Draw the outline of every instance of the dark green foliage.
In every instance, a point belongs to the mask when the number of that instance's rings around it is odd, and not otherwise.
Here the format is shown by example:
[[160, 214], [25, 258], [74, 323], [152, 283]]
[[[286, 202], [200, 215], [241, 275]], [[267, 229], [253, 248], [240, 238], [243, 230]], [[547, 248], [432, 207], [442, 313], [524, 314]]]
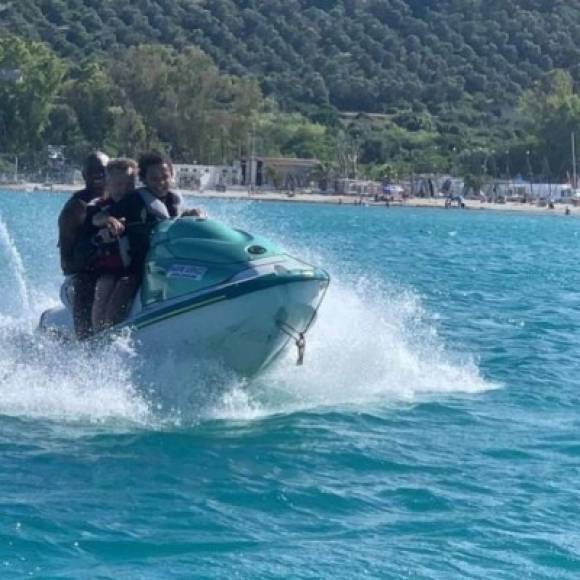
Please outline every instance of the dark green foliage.
[[527, 173], [538, 172], [543, 175], [555, 175], [564, 178], [571, 170], [571, 132], [576, 134], [580, 146], [580, 94], [575, 93], [572, 79], [569, 74], [562, 71], [555, 71], [546, 77], [532, 89], [524, 93], [520, 101], [520, 110], [523, 116], [524, 126], [528, 131], [529, 136], [526, 150], [531, 152], [527, 155], [522, 147], [520, 151], [520, 161], [524, 153]]
[[[324, 125], [337, 138], [339, 127], [346, 125], [337, 113], [350, 111], [383, 114], [384, 119], [375, 118], [361, 143], [361, 158], [367, 164], [381, 164], [394, 159], [403, 167], [415, 162], [433, 170], [454, 166], [449, 152], [485, 149], [492, 160], [498, 151], [521, 146], [514, 113], [521, 95], [555, 68], [568, 71], [574, 84], [580, 82], [580, 11], [572, 0], [100, 0], [21, 0], [4, 4], [0, 17], [0, 26], [23, 37], [47, 42], [60, 57], [76, 63], [112, 57], [121, 62], [129, 47], [159, 43], [180, 53], [195, 45], [226, 75], [257, 78], [264, 96], [276, 102], [281, 112], [300, 113], [316, 125]], [[122, 90], [132, 103], [130, 116], [136, 113], [144, 124], [140, 129], [132, 125], [133, 142], [143, 130], [145, 141], [185, 138], [169, 131], [159, 133], [159, 123], [137, 101], [142, 98], [127, 85]], [[69, 103], [86, 137], [91, 131], [73, 101]], [[100, 101], [93, 104], [107, 115], [116, 115]], [[307, 152], [302, 138], [293, 153]], [[190, 145], [177, 145], [184, 154]], [[104, 86], [100, 87], [102, 99], [106, 99]]]
[[60, 60], [45, 46], [39, 43], [28, 43], [14, 37], [0, 37], [0, 70], [15, 74], [14, 78], [0, 81], [0, 151], [15, 153], [27, 148], [38, 147], [42, 141], [43, 134], [49, 122], [52, 107], [60, 89], [61, 82], [65, 72], [65, 68]]
[[580, 13], [573, 2], [517, 0], [261, 0], [122, 0], [94, 2], [87, 0], [22, 0], [10, 3], [2, 12], [2, 25], [12, 32], [48, 42], [62, 56], [80, 59], [100, 53], [117, 53], [127, 46], [160, 42], [180, 49], [190, 43], [203, 49], [223, 71], [236, 75], [251, 73], [260, 76], [266, 94], [274, 94], [280, 102], [292, 107], [304, 103], [323, 104], [328, 102], [340, 109], [380, 112], [415, 101], [434, 107], [475, 97], [511, 104], [545, 72], [553, 68], [569, 70], [580, 82], [580, 47], [576, 41], [580, 28]]

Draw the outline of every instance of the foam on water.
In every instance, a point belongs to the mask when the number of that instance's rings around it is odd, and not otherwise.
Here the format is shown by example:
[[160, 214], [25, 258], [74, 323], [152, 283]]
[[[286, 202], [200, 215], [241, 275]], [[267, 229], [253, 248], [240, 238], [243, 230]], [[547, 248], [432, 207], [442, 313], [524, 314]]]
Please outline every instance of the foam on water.
[[99, 351], [98, 356], [82, 347], [64, 345], [30, 331], [14, 321], [4, 318], [0, 322], [0, 413], [11, 416], [79, 422], [99, 422], [111, 420], [121, 420], [133, 423], [146, 423], [150, 417], [148, 404], [136, 391], [131, 378], [131, 347], [120, 340]]
[[223, 399], [217, 416], [236, 418], [249, 418], [265, 414], [291, 412], [317, 407], [362, 406], [415, 401], [423, 397], [454, 393], [478, 393], [496, 387], [482, 378], [473, 360], [449, 351], [424, 313], [416, 296], [409, 292], [392, 293], [381, 291], [367, 282], [359, 282], [356, 287], [345, 285], [334, 279], [316, 325], [307, 338], [305, 366], [296, 366], [296, 350], [291, 348], [285, 358], [247, 386], [230, 390]]
[[296, 351], [292, 347], [286, 356], [262, 376], [249, 383], [232, 388], [223, 396], [221, 406], [216, 409], [216, 416], [245, 419], [273, 413], [283, 413], [323, 406], [328, 407], [350, 405], [367, 406], [378, 403], [411, 402], [421, 397], [453, 393], [478, 393], [498, 387], [482, 378], [473, 358], [451, 351], [438, 334], [435, 323], [424, 310], [417, 295], [409, 289], [382, 283], [352, 266], [337, 261], [335, 257], [320, 255], [311, 247], [297, 247], [295, 238], [280, 231], [272, 231], [269, 224], [257, 224], [250, 204], [239, 204], [232, 208], [223, 208], [217, 218], [252, 231], [257, 231], [277, 241], [292, 254], [302, 256], [307, 261], [325, 266], [331, 273], [331, 284], [315, 326], [308, 335], [305, 366], [296, 366]]
[[4, 220], [0, 213], [0, 256], [3, 267], [2, 278], [0, 278], [0, 291], [2, 294], [2, 299], [0, 302], [0, 312], [11, 313], [12, 315], [27, 312], [30, 306], [30, 301], [26, 281], [26, 271], [20, 254]]

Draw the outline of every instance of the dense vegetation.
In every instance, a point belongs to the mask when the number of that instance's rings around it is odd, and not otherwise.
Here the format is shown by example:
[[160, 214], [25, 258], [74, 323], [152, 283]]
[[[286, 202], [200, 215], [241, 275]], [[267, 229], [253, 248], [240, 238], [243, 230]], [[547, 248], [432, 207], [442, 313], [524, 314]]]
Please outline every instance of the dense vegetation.
[[[563, 176], [569, 168], [568, 156], [554, 145], [568, 144], [570, 130], [580, 129], [578, 111], [574, 112], [575, 87], [580, 79], [580, 10], [569, 0], [106, 0], [21, 0], [0, 5], [0, 26], [27, 39], [47, 42], [53, 52], [54, 67], [40, 66], [46, 77], [46, 123], [39, 123], [36, 137], [20, 130], [9, 115], [11, 129], [0, 127], [0, 149], [39, 148], [42, 143], [64, 142], [74, 151], [96, 145], [129, 152], [145, 144], [171, 143], [173, 156], [204, 161], [230, 158], [247, 148], [249, 128], [255, 124], [260, 152], [315, 156], [346, 174], [357, 162], [371, 174], [385, 176], [414, 170], [423, 172], [455, 169], [474, 174], [515, 172]], [[555, 126], [543, 121], [547, 110], [532, 106], [552, 91], [569, 109], [566, 114], [556, 106], [548, 111]]]

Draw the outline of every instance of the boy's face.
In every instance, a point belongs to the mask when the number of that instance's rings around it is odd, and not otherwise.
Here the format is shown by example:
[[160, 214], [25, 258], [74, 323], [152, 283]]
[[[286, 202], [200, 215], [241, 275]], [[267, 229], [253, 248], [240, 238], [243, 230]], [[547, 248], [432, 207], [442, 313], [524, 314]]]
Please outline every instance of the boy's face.
[[109, 195], [115, 199], [119, 199], [133, 189], [134, 182], [134, 178], [125, 171], [118, 171], [114, 170], [107, 172], [106, 180], [106, 190]]
[[172, 172], [168, 164], [164, 163], [158, 165], [154, 165], [148, 168], [145, 178], [145, 184], [150, 191], [158, 198], [164, 198], [168, 193], [172, 184], [173, 178]]

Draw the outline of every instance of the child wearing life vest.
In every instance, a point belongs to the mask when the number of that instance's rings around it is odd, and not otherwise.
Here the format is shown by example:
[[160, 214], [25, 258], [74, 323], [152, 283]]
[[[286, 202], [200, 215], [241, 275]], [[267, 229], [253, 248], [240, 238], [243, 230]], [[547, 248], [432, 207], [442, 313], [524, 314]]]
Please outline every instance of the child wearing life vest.
[[112, 217], [120, 203], [127, 195], [134, 191], [137, 171], [137, 163], [131, 159], [119, 158], [109, 162], [106, 171], [106, 193], [104, 198], [95, 202], [89, 210], [89, 218], [92, 224], [98, 231], [93, 238], [96, 248], [96, 254], [91, 265], [93, 269], [98, 275], [92, 312], [93, 333], [103, 329], [116, 324], [124, 319], [136, 289], [136, 284], [130, 271], [130, 256], [127, 236], [123, 236], [126, 227], [123, 222]]

